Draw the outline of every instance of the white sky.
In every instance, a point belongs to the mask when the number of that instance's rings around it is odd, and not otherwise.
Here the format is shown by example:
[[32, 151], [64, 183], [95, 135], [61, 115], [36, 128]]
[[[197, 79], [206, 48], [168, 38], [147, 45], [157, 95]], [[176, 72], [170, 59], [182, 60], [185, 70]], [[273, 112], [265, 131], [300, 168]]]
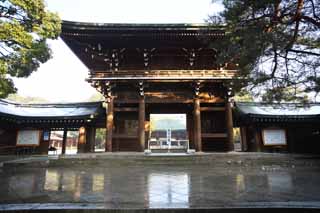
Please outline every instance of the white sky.
[[[217, 3], [212, 4], [210, 0], [46, 0], [48, 10], [59, 13], [62, 20], [90, 22], [119, 23], [203, 23], [208, 16], [223, 9], [222, 5]], [[53, 58], [41, 66], [39, 70], [31, 74], [31, 76], [25, 79], [14, 79], [15, 84], [18, 89], [18, 94], [24, 96], [41, 97], [52, 102], [58, 102], [62, 101], [69, 102], [74, 102], [85, 101], [97, 92], [85, 81], [88, 73], [88, 70], [63, 42], [61, 39], [49, 42], [53, 52]]]

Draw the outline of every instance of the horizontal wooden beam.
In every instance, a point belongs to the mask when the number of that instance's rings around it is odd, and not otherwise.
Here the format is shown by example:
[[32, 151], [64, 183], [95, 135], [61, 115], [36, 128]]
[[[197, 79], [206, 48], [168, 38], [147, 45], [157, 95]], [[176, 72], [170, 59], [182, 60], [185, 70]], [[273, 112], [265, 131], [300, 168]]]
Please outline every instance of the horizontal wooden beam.
[[201, 107], [201, 111], [225, 111], [225, 107]]
[[[121, 70], [115, 71], [121, 73], [121, 72], [130, 73], [134, 72], [141, 73], [147, 73], [145, 74], [152, 73], [168, 73], [172, 72], [183, 73], [226, 73], [231, 72], [229, 73], [236, 72], [237, 72], [237, 70], [227, 69], [221, 69], [223, 70], [217, 69], [191, 69], [174, 69], [170, 70], [160, 69], [147, 70], [139, 69], [141, 70], [136, 69], [138, 70]], [[100, 70], [91, 70], [91, 72], [101, 73], [105, 73], [108, 71]]]
[[227, 138], [228, 134], [227, 136], [227, 133], [203, 133], [200, 135], [204, 138]]
[[138, 135], [134, 136], [136, 135], [119, 134], [113, 134], [113, 138], [118, 139], [137, 139], [138, 137]]
[[88, 81], [98, 81], [102, 80], [113, 81], [121, 80], [132, 81], [147, 80], [145, 81], [152, 80], [162, 80], [173, 81], [177, 80], [181, 81], [188, 80], [229, 80], [233, 79], [233, 76], [232, 75], [228, 76], [209, 76], [211, 77], [205, 76], [160, 76], [156, 77], [152, 76], [148, 77], [148, 76], [123, 76], [117, 76], [115, 75], [111, 77], [94, 77], [86, 79]]
[[[194, 99], [187, 99], [183, 100], [175, 99], [149, 99], [147, 96], [146, 99], [146, 104], [150, 104], [163, 103], [163, 104], [168, 103], [177, 103], [190, 104], [194, 102]], [[119, 100], [115, 100], [115, 103], [120, 104], [138, 104], [137, 100], [121, 100], [117, 99]], [[223, 101], [219, 101], [207, 99], [200, 99], [201, 103], [212, 103], [214, 104], [219, 103], [223, 103]]]
[[114, 111], [119, 112], [133, 112], [138, 111], [138, 107], [116, 107], [115, 106]]

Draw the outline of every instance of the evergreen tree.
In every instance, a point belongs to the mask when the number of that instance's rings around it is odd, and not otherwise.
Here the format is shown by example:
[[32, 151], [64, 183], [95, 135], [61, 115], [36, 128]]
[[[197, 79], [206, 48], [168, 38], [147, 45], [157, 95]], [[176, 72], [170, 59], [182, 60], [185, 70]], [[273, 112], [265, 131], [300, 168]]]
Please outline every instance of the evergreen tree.
[[50, 59], [51, 55], [51, 51], [46, 42], [46, 39], [56, 39], [60, 32], [61, 26], [61, 22], [57, 14], [52, 13], [46, 10], [43, 0], [0, 0], [0, 98], [5, 98], [8, 94], [16, 92], [16, 89], [10, 77], [27, 77], [43, 63]]
[[226, 35], [224, 41], [211, 44], [221, 51], [218, 58], [220, 64], [230, 63], [237, 64], [239, 69], [239, 80], [233, 83], [236, 92], [240, 90], [248, 90], [256, 96], [260, 96], [266, 101], [285, 101], [306, 100], [305, 94], [312, 92], [317, 95], [320, 91], [320, 0], [223, 0], [225, 10], [217, 16], [210, 17], [211, 22], [217, 24], [225, 24], [226, 30]]

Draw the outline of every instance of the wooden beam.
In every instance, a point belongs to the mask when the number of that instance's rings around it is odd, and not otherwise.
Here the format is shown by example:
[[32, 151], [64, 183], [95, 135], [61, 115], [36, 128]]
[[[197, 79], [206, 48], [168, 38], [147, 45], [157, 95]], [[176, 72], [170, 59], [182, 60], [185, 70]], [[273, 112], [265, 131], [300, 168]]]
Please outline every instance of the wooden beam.
[[241, 145], [241, 151], [248, 151], [248, 147], [247, 136], [247, 127], [240, 127]]
[[144, 97], [140, 97], [139, 102], [139, 123], [138, 134], [140, 147], [140, 151], [144, 151], [145, 149], [145, 101]]
[[147, 76], [158, 77], [166, 76], [170, 77], [171, 76], [175, 77], [177, 76], [181, 76], [181, 74], [186, 77], [194, 77], [192, 76], [199, 77], [207, 76], [210, 77], [224, 77], [228, 78], [236, 76], [237, 70], [219, 70], [211, 69], [205, 70], [192, 69], [194, 70], [175, 69], [177, 70], [148, 70], [148, 72], [146, 75], [145, 72], [147, 70], [117, 70], [116, 72], [112, 73], [100, 70], [94, 70], [91, 74], [90, 76], [92, 80], [95, 80], [99, 78], [103, 78], [109, 76], [120, 76], [118, 77], [124, 76], [129, 77], [127, 76], [143, 77], [147, 75]]
[[228, 136], [228, 134], [226, 133], [202, 133], [202, 137], [205, 138], [227, 138]]
[[231, 104], [228, 100], [226, 103], [226, 123], [228, 138], [228, 149], [229, 151], [233, 151], [234, 149], [233, 132], [233, 124], [232, 111]]
[[96, 128], [94, 127], [87, 127], [86, 130], [86, 141], [85, 152], [94, 152], [95, 146], [95, 142]]
[[137, 135], [133, 135], [121, 134], [113, 134], [113, 138], [116, 139], [136, 139], [139, 137]]
[[80, 127], [79, 129], [78, 144], [77, 149], [78, 153], [84, 153], [85, 151], [86, 141], [87, 143], [86, 139], [87, 129], [84, 127]]
[[112, 152], [112, 137], [114, 122], [114, 106], [113, 97], [111, 97], [110, 96], [109, 101], [107, 104], [107, 110], [106, 127], [106, 136], [105, 151]]
[[139, 108], [135, 107], [115, 107], [114, 110], [116, 112], [138, 112], [139, 110]]
[[176, 81], [180, 82], [183, 80], [187, 81], [202, 80], [230, 80], [234, 77], [232, 76], [211, 76], [213, 77], [202, 76], [196, 77], [198, 76], [161, 76], [157, 77], [145, 76], [142, 77], [138, 76], [124, 76], [112, 75], [112, 77], [106, 76], [108, 77], [94, 77], [89, 80], [91, 80], [102, 81], [100, 80], [113, 81], [119, 81], [123, 80], [127, 81], [131, 81], [144, 80], [142, 81], [149, 80], [156, 80]]
[[261, 133], [261, 129], [256, 127], [254, 130], [254, 137], [256, 149], [255, 151], [257, 152], [261, 152], [262, 151], [263, 141], [262, 143]]
[[201, 107], [200, 110], [203, 111], [225, 111], [226, 110], [225, 107]]
[[197, 96], [194, 100], [194, 141], [196, 149], [196, 151], [197, 151], [201, 152], [202, 150], [201, 131], [201, 117], [200, 104], [200, 100]]
[[67, 132], [68, 132], [66, 128], [64, 128], [63, 133], [62, 148], [62, 154], [65, 154], [66, 150], [67, 136]]

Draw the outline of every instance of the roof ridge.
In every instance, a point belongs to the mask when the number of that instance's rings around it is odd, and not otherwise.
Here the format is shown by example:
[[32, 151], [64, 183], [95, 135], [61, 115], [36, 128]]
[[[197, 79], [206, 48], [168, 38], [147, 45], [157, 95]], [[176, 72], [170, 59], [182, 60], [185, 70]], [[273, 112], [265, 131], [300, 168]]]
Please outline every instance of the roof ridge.
[[85, 102], [78, 102], [54, 103], [21, 103], [12, 101], [5, 99], [0, 99], [0, 102], [4, 103], [8, 105], [13, 105], [19, 107], [39, 107], [39, 108], [43, 107], [43, 108], [47, 107], [51, 107], [58, 106], [62, 108], [62, 107], [79, 106], [88, 106], [98, 104], [102, 104], [103, 101]]
[[62, 20], [62, 28], [65, 29], [91, 30], [127, 30], [167, 30], [165, 31], [172, 30], [205, 30], [203, 29], [210, 30], [215, 30], [215, 31], [219, 30], [223, 31], [225, 29], [226, 25], [215, 25], [208, 23], [109, 23], [87, 22], [79, 22]]
[[111, 22], [113, 23], [107, 22], [88, 22], [78, 21], [62, 20], [62, 23], [65, 24], [79, 25], [96, 26], [144, 26], [142, 27], [149, 26], [167, 26], [190, 27], [209, 26], [216, 27], [214, 26], [221, 27], [224, 25], [219, 26], [204, 22], [202, 23], [176, 22], [178, 23], [141, 23], [143, 22], [138, 23], [134, 23], [128, 22], [124, 23], [118, 22]]

